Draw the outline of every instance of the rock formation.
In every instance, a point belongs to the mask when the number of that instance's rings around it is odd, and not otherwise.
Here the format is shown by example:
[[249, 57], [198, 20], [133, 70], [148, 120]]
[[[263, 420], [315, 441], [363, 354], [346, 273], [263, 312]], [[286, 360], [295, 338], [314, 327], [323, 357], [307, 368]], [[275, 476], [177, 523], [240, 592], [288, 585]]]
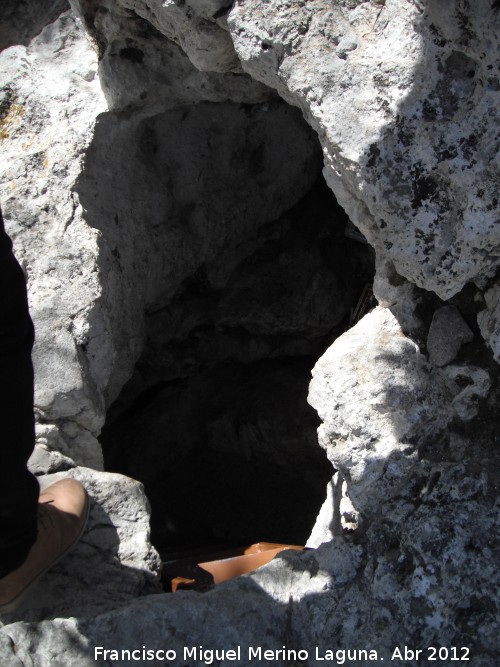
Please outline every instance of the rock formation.
[[[498, 645], [498, 417], [500, 344], [498, 182], [496, 112], [498, 105], [498, 2], [391, 0], [271, 0], [79, 0], [6, 2], [0, 33], [0, 196], [7, 226], [27, 276], [37, 339], [35, 347], [37, 446], [29, 464], [45, 485], [53, 474], [73, 474], [84, 481], [94, 499], [90, 527], [81, 544], [49, 574], [23, 609], [1, 620], [0, 665], [27, 666], [110, 664], [92, 648], [170, 650], [178, 653], [172, 664], [204, 664], [200, 658], [185, 659], [183, 647], [243, 648], [242, 664], [249, 664], [248, 647], [306, 649], [310, 666], [329, 650], [373, 649], [387, 661], [397, 646], [465, 648], [470, 666], [494, 667]], [[162, 594], [158, 581], [160, 563], [149, 534], [149, 507], [141, 485], [102, 467], [142, 480], [152, 504], [156, 545], [200, 539], [260, 539], [309, 540], [310, 552], [283, 554], [267, 567], [204, 593]], [[366, 315], [369, 282], [380, 305]], [[362, 233], [357, 242], [345, 229], [350, 220]]]

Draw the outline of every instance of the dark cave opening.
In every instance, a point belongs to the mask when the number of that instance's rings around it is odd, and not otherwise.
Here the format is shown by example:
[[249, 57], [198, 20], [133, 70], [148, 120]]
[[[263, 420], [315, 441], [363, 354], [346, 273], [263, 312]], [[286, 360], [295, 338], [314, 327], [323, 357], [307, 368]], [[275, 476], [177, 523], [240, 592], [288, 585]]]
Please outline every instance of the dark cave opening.
[[317, 137], [298, 109], [285, 103], [275, 92], [244, 75], [197, 72], [180, 49], [157, 32], [139, 39], [144, 24], [135, 17], [130, 24], [131, 38], [110, 41], [100, 64], [100, 78], [114, 111], [100, 116], [77, 190], [88, 222], [99, 230], [103, 309], [122, 359], [137, 360], [131, 378], [127, 364], [118, 363], [110, 371], [107, 419], [100, 438], [107, 470], [126, 474], [143, 482], [152, 507], [152, 540], [162, 554], [197, 546], [242, 545], [262, 541], [306, 544], [324, 499], [333, 468], [317, 442], [318, 415], [306, 402], [311, 369], [329, 344], [350, 325], [351, 314], [366, 286], [373, 281], [374, 263], [371, 248], [345, 233], [349, 220], [322, 178], [322, 151]]
[[310, 373], [315, 362], [336, 337], [349, 327], [352, 314], [366, 284], [371, 283], [374, 271], [372, 249], [345, 234], [349, 220], [319, 174], [313, 186], [296, 205], [240, 245], [237, 254], [231, 247], [187, 277], [168, 304], [148, 310], [146, 322], [147, 340], [133, 376], [110, 409], [101, 437], [106, 469], [121, 472], [142, 481], [152, 507], [152, 540], [162, 553], [201, 545], [244, 544], [263, 541], [305, 544], [322, 504], [333, 469], [317, 442], [318, 415], [306, 402]]

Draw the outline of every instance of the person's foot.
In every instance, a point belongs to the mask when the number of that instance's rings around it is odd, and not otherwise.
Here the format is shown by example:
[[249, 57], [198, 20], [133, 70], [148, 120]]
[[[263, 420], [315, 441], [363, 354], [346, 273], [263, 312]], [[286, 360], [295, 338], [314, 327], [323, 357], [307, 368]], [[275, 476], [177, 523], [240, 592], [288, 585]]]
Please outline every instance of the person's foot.
[[89, 505], [87, 493], [81, 484], [76, 480], [69, 478], [56, 482], [40, 493], [38, 508], [38, 531], [37, 538], [23, 564], [18, 568], [0, 579], [0, 613], [10, 612], [19, 605], [33, 583], [53, 565], [61, 559], [82, 536], [88, 519]]

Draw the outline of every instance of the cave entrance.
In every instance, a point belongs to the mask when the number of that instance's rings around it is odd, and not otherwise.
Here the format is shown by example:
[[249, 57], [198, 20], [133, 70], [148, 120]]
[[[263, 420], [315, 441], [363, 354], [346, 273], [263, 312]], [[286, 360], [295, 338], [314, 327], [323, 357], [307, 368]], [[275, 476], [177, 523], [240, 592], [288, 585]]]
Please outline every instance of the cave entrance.
[[[180, 103], [178, 91], [161, 98], [168, 108], [132, 106], [100, 116], [77, 189], [88, 222], [99, 230], [102, 285], [101, 309], [119, 361], [107, 356], [108, 386], [112, 401], [100, 439], [106, 470], [123, 473], [143, 482], [152, 508], [152, 541], [161, 553], [198, 546], [242, 545], [260, 541], [305, 544], [325, 497], [333, 469], [317, 442], [318, 415], [306, 402], [311, 369], [321, 354], [345, 328], [366, 284], [373, 280], [373, 258], [369, 247], [345, 234], [348, 219], [324, 181], [322, 153], [317, 137], [299, 111], [243, 76], [225, 75], [219, 80], [208, 74], [197, 92], [226, 98], [219, 102]], [[169, 44], [169, 67], [188, 68], [184, 54]], [[109, 59], [109, 67], [140, 66], [118, 56]]]
[[[263, 226], [256, 237], [248, 240], [235, 261], [233, 248], [200, 268], [182, 284], [168, 304], [147, 313], [147, 341], [134, 375], [110, 410], [101, 439], [107, 468], [142, 480], [152, 507], [152, 540], [161, 552], [200, 545], [243, 544], [264, 541], [305, 544], [325, 497], [326, 484], [334, 471], [317, 442], [318, 415], [306, 402], [311, 369], [319, 356], [346, 327], [365, 285], [373, 278], [373, 260], [370, 248], [344, 235], [348, 219], [319, 174], [312, 187], [300, 201], [277, 220]], [[223, 282], [214, 277], [222, 266], [228, 275]]]

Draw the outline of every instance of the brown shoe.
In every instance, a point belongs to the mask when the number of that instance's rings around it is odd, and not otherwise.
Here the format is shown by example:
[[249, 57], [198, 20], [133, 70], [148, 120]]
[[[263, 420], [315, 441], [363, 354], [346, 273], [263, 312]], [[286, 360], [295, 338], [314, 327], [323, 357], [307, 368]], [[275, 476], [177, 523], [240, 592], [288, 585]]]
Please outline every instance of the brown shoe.
[[53, 565], [60, 560], [81, 537], [85, 529], [89, 511], [89, 503], [86, 491], [77, 480], [69, 478], [57, 482], [50, 486], [40, 494], [38, 509], [38, 532], [36, 540], [23, 564], [0, 580], [0, 613], [12, 611], [19, 605], [33, 583]]

